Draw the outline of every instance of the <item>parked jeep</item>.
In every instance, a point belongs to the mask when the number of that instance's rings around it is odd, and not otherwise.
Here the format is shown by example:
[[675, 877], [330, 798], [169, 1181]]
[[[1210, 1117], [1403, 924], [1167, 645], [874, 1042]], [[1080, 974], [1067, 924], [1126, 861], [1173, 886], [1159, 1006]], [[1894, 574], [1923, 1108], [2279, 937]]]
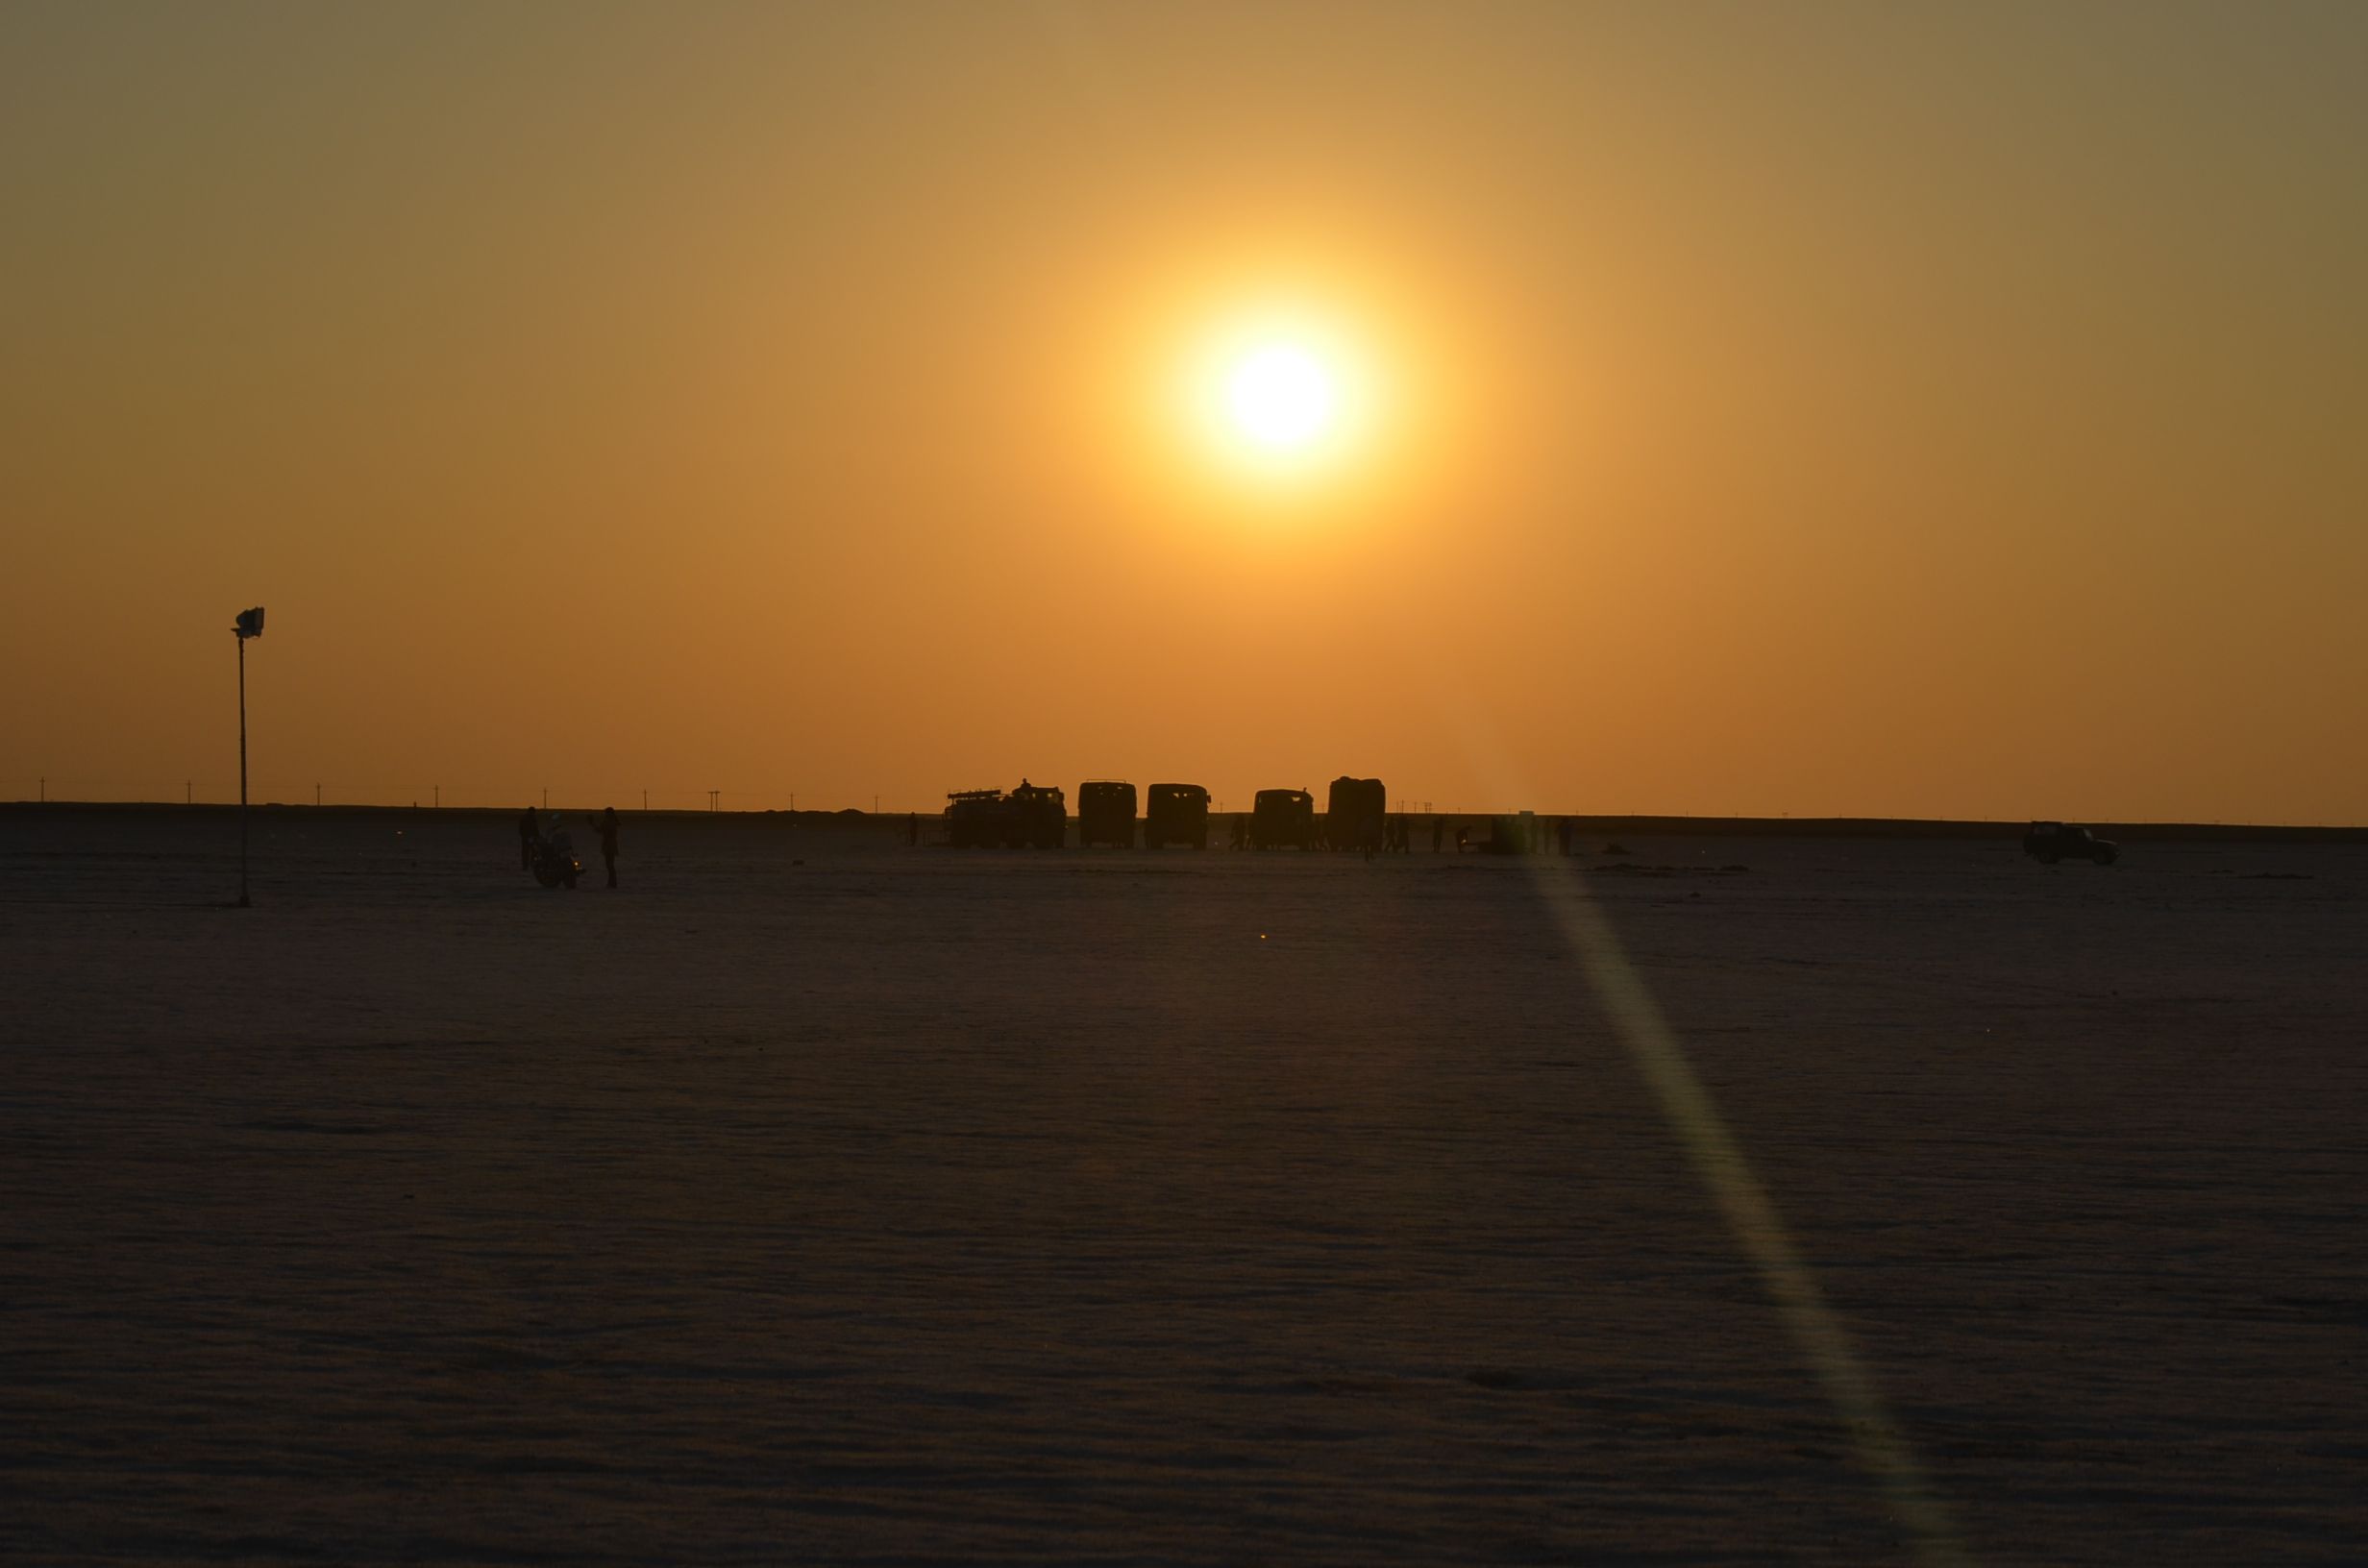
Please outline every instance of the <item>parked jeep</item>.
[[2119, 855], [2117, 843], [2097, 838], [2084, 826], [2053, 821], [2034, 821], [2028, 828], [2022, 842], [2023, 851], [2049, 866], [2067, 858], [2086, 859], [2098, 865], [2111, 865]]
[[1089, 781], [1080, 785], [1078, 800], [1079, 845], [1083, 846], [1105, 844], [1130, 848], [1134, 843], [1137, 793], [1132, 783], [1113, 781]]
[[1159, 848], [1171, 844], [1183, 844], [1199, 850], [1207, 847], [1210, 793], [1204, 788], [1194, 784], [1157, 783], [1148, 786], [1145, 821], [1145, 844], [1147, 848]]
[[1305, 790], [1270, 789], [1256, 793], [1250, 827], [1252, 848], [1263, 849], [1291, 846], [1305, 850], [1314, 848], [1316, 835], [1314, 797]]

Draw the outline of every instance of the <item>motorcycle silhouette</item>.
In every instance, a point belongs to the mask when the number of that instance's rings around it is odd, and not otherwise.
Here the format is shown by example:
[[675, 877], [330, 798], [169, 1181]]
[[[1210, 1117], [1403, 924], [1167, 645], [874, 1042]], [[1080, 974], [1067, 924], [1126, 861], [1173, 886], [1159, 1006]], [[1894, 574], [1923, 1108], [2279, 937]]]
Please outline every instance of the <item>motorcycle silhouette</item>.
[[582, 871], [582, 866], [574, 849], [570, 836], [559, 824], [560, 820], [555, 813], [550, 828], [537, 836], [531, 846], [530, 868], [535, 880], [544, 888], [565, 887], [574, 890]]

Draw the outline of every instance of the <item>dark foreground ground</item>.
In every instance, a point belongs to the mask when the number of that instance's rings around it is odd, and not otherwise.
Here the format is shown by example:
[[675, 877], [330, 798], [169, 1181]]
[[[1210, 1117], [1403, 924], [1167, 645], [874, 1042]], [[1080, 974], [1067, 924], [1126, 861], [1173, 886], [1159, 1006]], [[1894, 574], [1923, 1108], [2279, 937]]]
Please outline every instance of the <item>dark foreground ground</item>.
[[498, 822], [284, 814], [258, 837], [257, 908], [232, 911], [235, 842], [221, 818], [0, 814], [0, 1553], [19, 1562], [1675, 1562], [1907, 1560], [1912, 1555], [1596, 1004], [1536, 878], [1582, 878], [1661, 999], [1981, 1559], [2021, 1562], [2355, 1562], [2368, 1556], [2368, 846], [2149, 844], [2110, 870], [2028, 864], [2007, 843], [1644, 839], [1576, 863], [909, 850], [863, 832], [749, 820], [629, 821], [625, 889], [541, 893]]

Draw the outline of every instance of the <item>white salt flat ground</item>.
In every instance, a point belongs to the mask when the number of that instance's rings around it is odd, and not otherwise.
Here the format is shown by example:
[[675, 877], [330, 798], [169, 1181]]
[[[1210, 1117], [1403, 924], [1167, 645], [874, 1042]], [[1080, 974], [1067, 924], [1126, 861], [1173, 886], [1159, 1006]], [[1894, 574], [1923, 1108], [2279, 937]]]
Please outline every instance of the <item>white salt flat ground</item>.
[[[231, 912], [234, 840], [223, 818], [0, 814], [0, 1555], [23, 1562], [1813, 1562], [1903, 1560], [1906, 1547], [1554, 931], [1529, 867], [1476, 859], [959, 853], [760, 819], [628, 821], [626, 889], [542, 893], [521, 876], [505, 821], [288, 813], [258, 833], [257, 908]], [[1981, 1559], [2004, 1562], [2356, 1562], [2368, 1556], [2368, 848], [2141, 845], [2115, 870], [2029, 865], [2009, 843], [1630, 840], [1633, 862], [1750, 867], [1736, 877], [1585, 877], [1681, 1033]]]

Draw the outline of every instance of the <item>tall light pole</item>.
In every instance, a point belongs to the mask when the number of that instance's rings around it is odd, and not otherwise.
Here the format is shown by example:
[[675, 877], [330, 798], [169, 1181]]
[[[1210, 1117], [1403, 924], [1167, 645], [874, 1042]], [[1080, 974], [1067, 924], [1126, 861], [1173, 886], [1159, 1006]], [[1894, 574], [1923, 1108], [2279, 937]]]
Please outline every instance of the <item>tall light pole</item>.
[[246, 641], [262, 635], [265, 610], [259, 606], [237, 614], [234, 629], [238, 650], [238, 670], [241, 862], [238, 908], [251, 907], [248, 885], [248, 774], [246, 707], [244, 694], [244, 649]]

